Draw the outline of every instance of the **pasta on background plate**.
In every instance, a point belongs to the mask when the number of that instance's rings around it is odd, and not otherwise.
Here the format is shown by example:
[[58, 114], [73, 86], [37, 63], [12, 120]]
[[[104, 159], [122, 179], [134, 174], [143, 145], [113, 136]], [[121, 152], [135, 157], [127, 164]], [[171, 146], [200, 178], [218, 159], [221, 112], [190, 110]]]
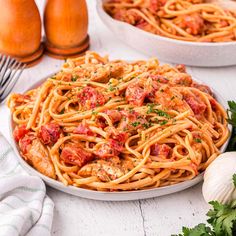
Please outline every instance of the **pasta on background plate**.
[[169, 65], [160, 65], [156, 58], [145, 61], [128, 62], [120, 60], [109, 61], [108, 57], [103, 57], [94, 52], [87, 52], [85, 56], [74, 59], [68, 59], [64, 64], [60, 72], [49, 78], [40, 86], [29, 91], [24, 94], [12, 94], [8, 100], [8, 105], [11, 110], [15, 128], [13, 134], [23, 158], [38, 171], [49, 177], [60, 181], [67, 185], [73, 185], [78, 187], [102, 191], [113, 191], [138, 190], [166, 186], [192, 179], [205, 169], [220, 153], [220, 148], [226, 141], [229, 135], [226, 120], [227, 116], [225, 110], [216, 100], [209, 87], [195, 82], [186, 71], [183, 65], [173, 67]]
[[[174, 39], [195, 42], [225, 42], [236, 41], [236, 3], [228, 1], [230, 7], [225, 8], [220, 5], [213, 3], [209, 0], [111, 0], [104, 3], [104, 8], [113, 18], [130, 24], [138, 28], [154, 34]], [[232, 5], [234, 5], [234, 9], [230, 9]], [[223, 4], [227, 6], [227, 1]]]

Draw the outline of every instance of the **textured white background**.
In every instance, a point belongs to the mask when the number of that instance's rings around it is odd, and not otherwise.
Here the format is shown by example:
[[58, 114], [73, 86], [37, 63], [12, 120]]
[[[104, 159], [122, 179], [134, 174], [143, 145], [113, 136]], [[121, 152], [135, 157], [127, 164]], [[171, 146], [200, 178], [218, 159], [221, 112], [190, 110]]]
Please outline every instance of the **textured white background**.
[[[208, 206], [204, 201], [201, 192], [201, 184], [182, 192], [158, 198], [146, 200], [126, 202], [102, 202], [84, 199], [66, 194], [50, 188], [46, 189], [48, 194], [55, 203], [55, 212], [52, 235], [59, 236], [95, 236], [99, 235], [108, 236], [132, 235], [136, 236], [168, 236], [175, 233], [179, 233], [183, 225], [192, 226], [205, 221], [205, 214], [208, 210]], [[119, 41], [112, 35], [102, 23], [98, 17], [95, 8], [95, 0], [87, 0], [90, 17], [89, 33], [91, 38], [91, 50], [95, 50], [102, 54], [109, 54], [111, 58], [136, 59], [146, 59], [146, 56], [136, 52]], [[203, 81], [219, 92], [227, 100], [232, 99], [236, 100], [236, 66], [232, 67], [216, 68], [199, 68], [189, 67], [188, 72], [198, 79]], [[21, 92], [41, 78], [58, 70], [63, 61], [56, 60], [45, 56], [40, 64], [32, 68], [25, 70], [15, 88], [15, 92]], [[8, 119], [9, 112], [4, 105], [0, 105], [0, 129], [9, 140]], [[40, 0], [36, 0], [42, 12], [44, 1]]]

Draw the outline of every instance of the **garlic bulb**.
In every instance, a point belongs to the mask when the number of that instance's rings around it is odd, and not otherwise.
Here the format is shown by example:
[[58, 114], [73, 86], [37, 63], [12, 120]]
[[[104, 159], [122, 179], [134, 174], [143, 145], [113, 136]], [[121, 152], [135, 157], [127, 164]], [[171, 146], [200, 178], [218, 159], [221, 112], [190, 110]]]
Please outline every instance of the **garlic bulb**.
[[230, 203], [232, 200], [236, 199], [236, 188], [233, 181], [233, 176], [236, 172], [236, 152], [227, 152], [222, 154], [215, 160], [209, 165], [205, 172], [204, 177], [204, 181], [202, 189], [203, 196], [207, 203], [208, 202], [215, 200], [221, 203], [226, 204]]

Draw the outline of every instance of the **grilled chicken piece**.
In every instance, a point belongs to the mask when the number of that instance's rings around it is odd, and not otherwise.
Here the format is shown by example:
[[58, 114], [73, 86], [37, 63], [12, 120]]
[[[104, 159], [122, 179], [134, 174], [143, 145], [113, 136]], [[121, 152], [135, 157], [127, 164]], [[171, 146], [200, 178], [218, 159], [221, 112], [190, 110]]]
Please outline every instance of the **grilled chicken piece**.
[[115, 78], [120, 76], [123, 72], [123, 67], [122, 63], [108, 63], [108, 64], [98, 68], [94, 71], [91, 74], [91, 81], [101, 82], [102, 83], [106, 83], [108, 82], [110, 78]]
[[84, 177], [97, 176], [100, 180], [104, 182], [108, 182], [112, 180], [114, 180], [124, 175], [124, 171], [120, 168], [119, 167], [114, 165], [110, 162], [106, 161], [99, 161], [89, 164], [86, 165], [80, 169], [79, 174], [80, 176]]
[[40, 141], [39, 139], [35, 137], [30, 144], [28, 142], [27, 151], [24, 155], [25, 156], [27, 160], [29, 160], [33, 167], [41, 173], [43, 173], [42, 174], [54, 179], [56, 178], [55, 170], [49, 155], [48, 151]]

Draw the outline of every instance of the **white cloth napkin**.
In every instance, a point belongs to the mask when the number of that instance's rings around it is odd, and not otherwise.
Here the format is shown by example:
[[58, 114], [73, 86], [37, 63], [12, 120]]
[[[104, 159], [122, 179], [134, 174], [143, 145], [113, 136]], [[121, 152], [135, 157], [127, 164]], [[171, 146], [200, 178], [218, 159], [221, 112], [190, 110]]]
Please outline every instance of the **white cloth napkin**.
[[0, 132], [0, 236], [51, 236], [51, 230], [53, 215], [54, 204], [50, 198], [46, 196], [46, 189], [42, 180], [38, 177], [28, 175], [18, 162], [13, 150], [9, 143], [6, 140]]

